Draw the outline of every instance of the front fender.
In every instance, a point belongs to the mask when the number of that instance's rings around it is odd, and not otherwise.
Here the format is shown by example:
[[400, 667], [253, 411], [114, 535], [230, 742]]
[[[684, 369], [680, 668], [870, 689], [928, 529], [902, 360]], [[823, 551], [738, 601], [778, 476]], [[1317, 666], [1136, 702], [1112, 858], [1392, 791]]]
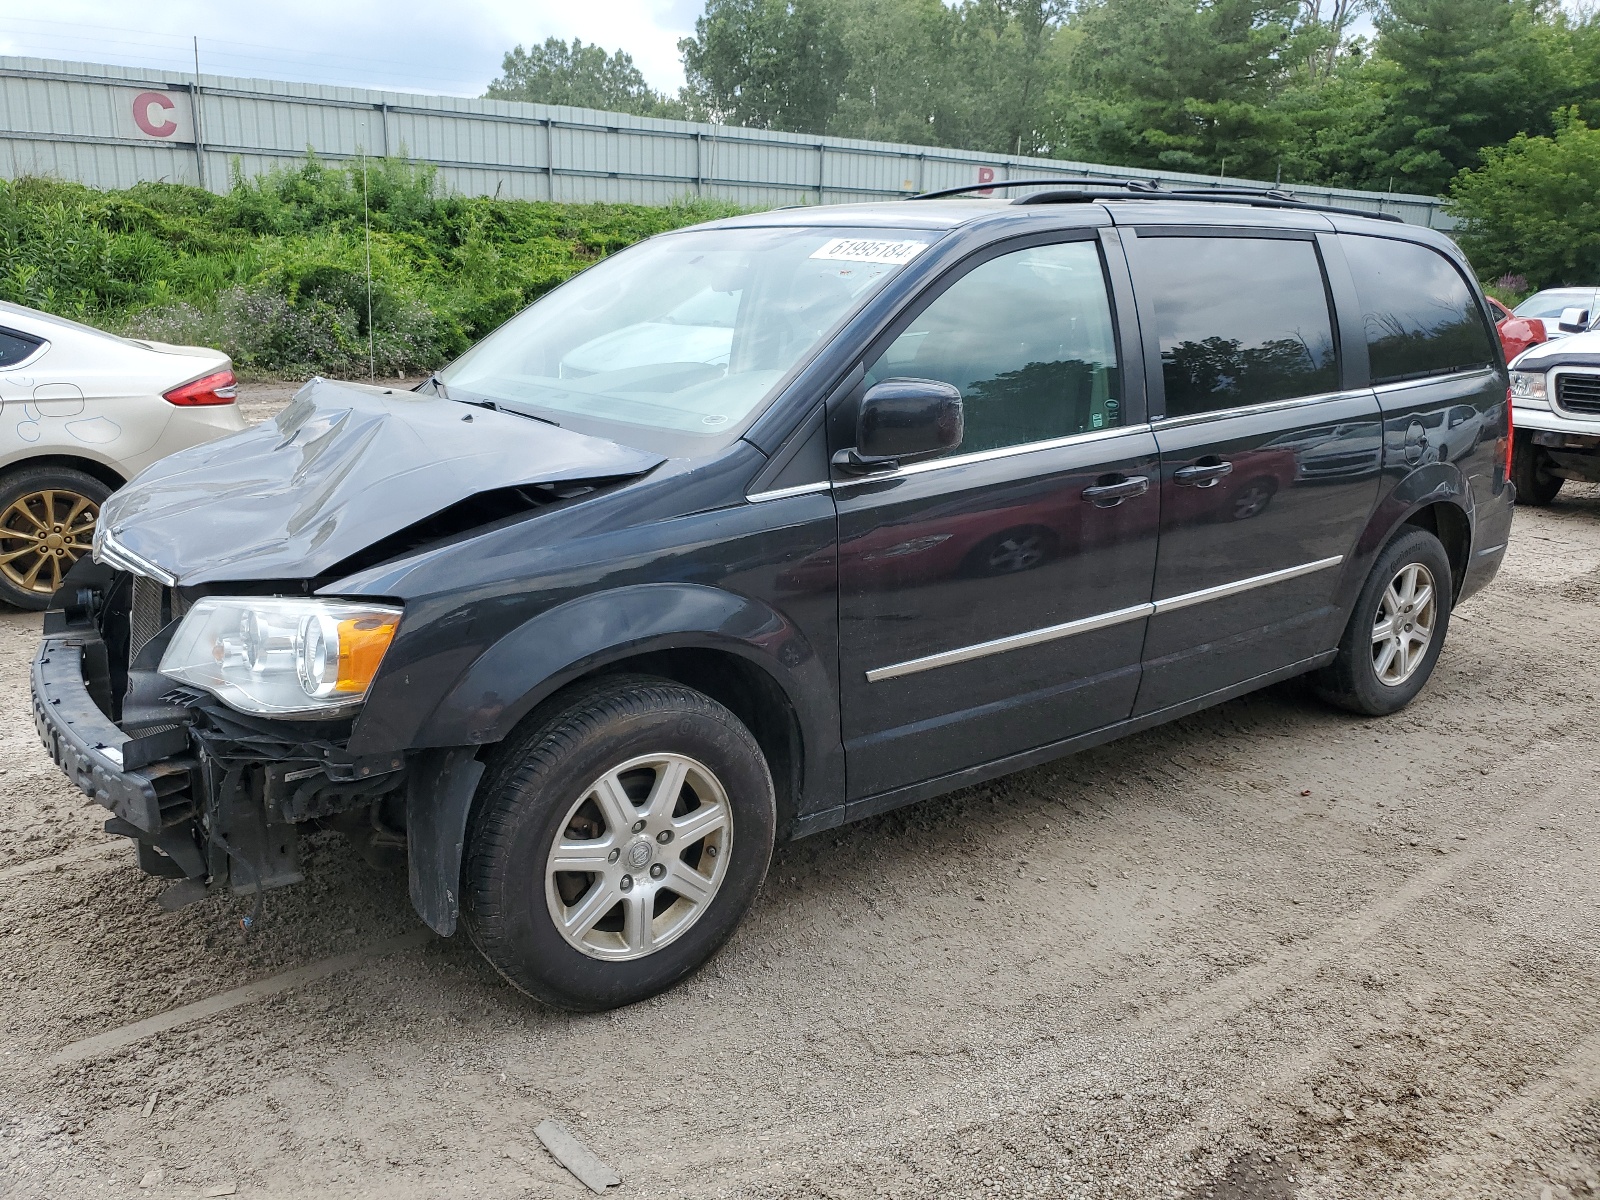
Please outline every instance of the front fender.
[[804, 743], [812, 747], [829, 727], [824, 704], [833, 691], [829, 670], [791, 621], [771, 607], [753, 598], [710, 586], [679, 583], [634, 585], [577, 597], [533, 617], [488, 647], [467, 669], [422, 723], [414, 745], [438, 747], [493, 743], [504, 739], [537, 704], [570, 682], [607, 665], [650, 651], [697, 648], [721, 650], [754, 663], [778, 684], [798, 718]]

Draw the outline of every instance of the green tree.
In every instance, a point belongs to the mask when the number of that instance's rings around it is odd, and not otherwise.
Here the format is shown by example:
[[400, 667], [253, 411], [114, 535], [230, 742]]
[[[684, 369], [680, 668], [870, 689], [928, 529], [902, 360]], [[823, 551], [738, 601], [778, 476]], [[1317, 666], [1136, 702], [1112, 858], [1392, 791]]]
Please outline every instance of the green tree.
[[906, 143], [959, 147], [969, 144], [967, 88], [956, 63], [960, 16], [940, 0], [853, 0], [833, 7], [830, 18], [837, 24], [847, 64], [828, 130], [836, 135]]
[[838, 23], [824, 0], [708, 0], [692, 36], [678, 42], [688, 83], [683, 92], [695, 115], [709, 120], [746, 126], [815, 134], [827, 132], [836, 110], [849, 64]]
[[587, 44], [576, 38], [569, 44], [552, 37], [526, 51], [520, 44], [503, 56], [502, 74], [489, 85], [485, 98], [575, 106], [647, 116], [684, 116], [684, 106], [651, 88], [629, 54], [619, 50], [609, 54], [600, 46]]
[[1548, 132], [1550, 111], [1576, 99], [1571, 40], [1559, 8], [1548, 0], [1388, 0], [1379, 14], [1375, 64], [1386, 93], [1386, 114], [1372, 135], [1376, 151], [1366, 183], [1382, 186], [1387, 175], [1414, 190], [1440, 193], [1459, 170], [1475, 165], [1483, 147], [1501, 144], [1520, 132]]
[[1301, 6], [1298, 0], [1089, 0], [1076, 21], [1081, 39], [1071, 53], [1071, 98], [1062, 117], [1061, 152], [1074, 157], [1183, 171], [1270, 175], [1294, 129], [1269, 103], [1287, 68], [1286, 57]]
[[965, 0], [959, 11], [960, 25], [958, 72], [965, 84], [968, 133], [965, 143], [971, 147], [1016, 154], [1048, 154], [1058, 134], [1050, 112], [1060, 101], [1066, 87], [1067, 47], [1075, 38], [1063, 35], [1063, 24], [1070, 7], [1064, 0]]
[[1481, 275], [1524, 274], [1535, 287], [1590, 284], [1600, 277], [1600, 130], [1588, 126], [1573, 108], [1557, 114], [1554, 136], [1517, 135], [1504, 146], [1485, 149], [1481, 168], [1460, 172], [1451, 185], [1452, 212], [1463, 221], [1456, 235]]

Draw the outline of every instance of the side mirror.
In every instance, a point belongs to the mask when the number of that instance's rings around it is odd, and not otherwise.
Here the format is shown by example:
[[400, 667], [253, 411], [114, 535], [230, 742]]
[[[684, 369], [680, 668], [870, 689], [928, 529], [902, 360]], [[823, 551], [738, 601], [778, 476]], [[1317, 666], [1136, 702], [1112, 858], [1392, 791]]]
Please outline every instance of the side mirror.
[[1559, 330], [1564, 333], [1581, 333], [1587, 329], [1590, 315], [1589, 310], [1585, 308], [1573, 307], [1562, 310], [1559, 320]]
[[942, 381], [914, 378], [893, 378], [872, 386], [861, 400], [856, 423], [856, 446], [839, 456], [845, 468], [864, 473], [889, 470], [906, 463], [935, 457], [960, 445], [964, 431], [963, 404], [960, 390]]

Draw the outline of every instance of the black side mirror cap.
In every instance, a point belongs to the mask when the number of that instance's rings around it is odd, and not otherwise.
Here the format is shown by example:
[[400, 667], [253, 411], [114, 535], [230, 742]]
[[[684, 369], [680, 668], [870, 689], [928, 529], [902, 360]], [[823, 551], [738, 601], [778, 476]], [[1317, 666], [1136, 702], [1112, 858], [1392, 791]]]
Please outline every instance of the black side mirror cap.
[[960, 391], [952, 385], [936, 380], [913, 378], [891, 378], [872, 386], [861, 399], [856, 422], [856, 446], [835, 456], [836, 463], [860, 474], [891, 470], [903, 464], [936, 457], [960, 446], [964, 433], [963, 401]]

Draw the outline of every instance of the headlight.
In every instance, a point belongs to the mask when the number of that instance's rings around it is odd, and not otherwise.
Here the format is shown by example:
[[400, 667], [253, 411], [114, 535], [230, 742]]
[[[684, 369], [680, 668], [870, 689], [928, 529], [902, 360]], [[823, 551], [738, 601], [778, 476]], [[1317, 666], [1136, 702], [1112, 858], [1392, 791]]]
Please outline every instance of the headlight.
[[185, 616], [158, 667], [168, 677], [200, 687], [239, 711], [272, 716], [337, 717], [361, 705], [398, 625], [402, 611], [392, 607], [313, 599], [240, 597], [199, 599]]
[[1547, 377], [1543, 372], [1511, 371], [1510, 376], [1511, 390], [1514, 398], [1528, 399], [1547, 402]]

